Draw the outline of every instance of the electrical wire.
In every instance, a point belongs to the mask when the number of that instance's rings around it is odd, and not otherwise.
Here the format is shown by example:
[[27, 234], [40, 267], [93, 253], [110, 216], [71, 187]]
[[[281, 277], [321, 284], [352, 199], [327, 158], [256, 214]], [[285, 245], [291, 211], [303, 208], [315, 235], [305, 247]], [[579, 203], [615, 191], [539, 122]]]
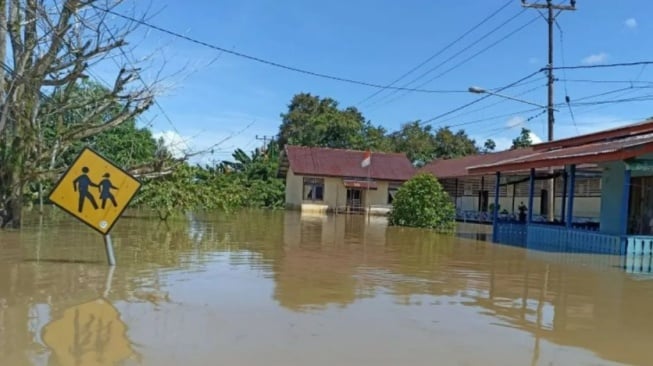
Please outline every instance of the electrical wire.
[[649, 65], [653, 64], [653, 61], [647, 61], [639, 61], [620, 63], [605, 64], [589, 65], [580, 65], [572, 66], [554, 67], [551, 69], [555, 70], [564, 70], [587, 69], [605, 68], [622, 67], [631, 67], [636, 66]]
[[[464, 104], [453, 109], [428, 119], [421, 122], [420, 121], [420, 125], [431, 124], [436, 121], [442, 118], [450, 115], [466, 108], [470, 106], [478, 103], [492, 96], [492, 94], [487, 94], [470, 102]], [[507, 89], [526, 80], [527, 80], [541, 72], [541, 69], [531, 73], [522, 78], [503, 87], [498, 89], [497, 92]]]
[[[538, 19], [535, 17], [528, 22], [510, 32], [501, 38], [463, 60], [448, 69], [420, 84], [417, 88], [419, 88], [447, 74], [479, 56], [500, 43], [513, 36], [526, 27], [534, 23]], [[471, 48], [525, 12], [527, 10], [523, 10], [518, 13], [490, 31], [476, 41], [461, 50], [444, 61], [423, 73], [409, 82], [403, 85], [405, 87], [418, 81], [447, 63]], [[402, 90], [395, 90], [373, 104], [374, 105], [387, 100], [383, 105], [387, 105], [395, 101], [408, 94], [411, 91], [407, 91], [390, 100], [387, 99]]]
[[[581, 134], [576, 124], [576, 122], [572, 107], [571, 107], [569, 94], [567, 85], [567, 81], [563, 81], [563, 85], [565, 94], [565, 101], [567, 105], [569, 112], [571, 118], [576, 130], [577, 134]], [[557, 20], [555, 20], [555, 24], [559, 31], [559, 40], [561, 53], [562, 65], [563, 67], [566, 66], [565, 57], [564, 37], [564, 33], [562, 28]], [[563, 69], [563, 78], [567, 79], [566, 69]]]
[[100, 7], [94, 4], [88, 5], [107, 13], [152, 29], [195, 44], [252, 61], [264, 64], [281, 69], [320, 78], [352, 84], [381, 89], [388, 89], [413, 92], [442, 94], [451, 93], [465, 93], [468, 91], [462, 90], [436, 90], [396, 87], [346, 78], [304, 69], [279, 63], [225, 48], [181, 34], [159, 26], [150, 23], [146, 21], [122, 14], [112, 10]]
[[359, 105], [373, 98], [405, 78], [443, 53], [459, 42], [464, 38], [479, 28], [506, 8], [513, 3], [513, 0], [508, 0], [505, 4], [493, 12], [453, 41], [448, 44], [408, 71], [393, 81], [385, 87], [376, 91], [357, 103]]

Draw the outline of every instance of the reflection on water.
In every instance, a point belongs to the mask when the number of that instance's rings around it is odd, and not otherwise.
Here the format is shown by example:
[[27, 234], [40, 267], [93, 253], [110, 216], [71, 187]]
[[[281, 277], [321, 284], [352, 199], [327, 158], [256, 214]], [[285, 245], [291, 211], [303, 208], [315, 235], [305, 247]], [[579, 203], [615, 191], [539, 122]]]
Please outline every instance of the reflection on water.
[[114, 365], [136, 356], [126, 333], [126, 326], [120, 318], [120, 313], [106, 297], [110, 290], [114, 267], [107, 269], [107, 286], [103, 296], [65, 309], [60, 317], [51, 321], [42, 328], [42, 341], [53, 351], [50, 356], [53, 360], [48, 364], [58, 364], [64, 366], [89, 365]]
[[118, 223], [113, 234], [118, 267], [111, 273], [106, 265], [101, 237], [65, 216], [50, 211], [40, 228], [37, 218], [20, 232], [0, 232], [0, 365], [109, 365], [113, 364], [176, 365], [234, 364], [239, 365], [424, 365], [441, 364], [466, 365], [651, 364], [653, 334], [653, 279], [630, 271], [621, 257], [536, 252], [470, 239], [489, 234], [488, 227], [466, 224], [459, 226], [459, 235], [444, 236], [418, 229], [387, 227], [385, 219], [360, 216], [304, 216], [294, 212], [243, 211], [228, 215], [190, 215], [186, 221], [163, 223], [145, 218], [136, 210]]

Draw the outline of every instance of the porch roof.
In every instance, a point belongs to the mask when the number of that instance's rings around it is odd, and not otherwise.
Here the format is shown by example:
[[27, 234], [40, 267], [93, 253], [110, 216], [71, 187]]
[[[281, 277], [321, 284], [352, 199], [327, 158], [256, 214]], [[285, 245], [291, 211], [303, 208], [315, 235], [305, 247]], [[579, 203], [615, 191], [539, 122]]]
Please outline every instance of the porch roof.
[[427, 164], [420, 169], [420, 172], [427, 172], [432, 174], [437, 178], [441, 179], [446, 178], [460, 178], [477, 175], [467, 170], [471, 166], [493, 164], [508, 159], [512, 159], [529, 155], [533, 153], [533, 149], [529, 147], [525, 148], [482, 154], [471, 155], [463, 157], [450, 159], [437, 159]]
[[542, 151], [534, 150], [532, 154], [512, 159], [506, 159], [495, 163], [478, 165], [469, 167], [468, 171], [472, 174], [519, 171], [532, 168], [546, 168], [574, 164], [578, 165], [585, 164], [597, 164], [603, 162], [624, 160], [653, 152], [653, 121], [650, 121], [651, 132], [636, 135], [632, 135], [632, 131], [622, 129], [620, 139], [618, 134], [611, 134], [603, 140], [590, 143], [582, 144], [583, 135], [578, 137], [578, 145], [565, 146], [555, 149]]
[[374, 190], [378, 189], [378, 185], [376, 181], [359, 180], [355, 179], [344, 179], [343, 182], [344, 186], [348, 188], [355, 188], [370, 189]]

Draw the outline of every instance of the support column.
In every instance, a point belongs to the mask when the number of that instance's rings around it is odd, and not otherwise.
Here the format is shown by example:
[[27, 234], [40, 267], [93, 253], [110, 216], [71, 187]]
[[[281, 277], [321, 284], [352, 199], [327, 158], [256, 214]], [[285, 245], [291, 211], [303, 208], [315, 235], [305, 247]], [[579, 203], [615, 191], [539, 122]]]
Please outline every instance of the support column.
[[534, 190], [535, 180], [535, 169], [531, 167], [530, 173], [529, 186], [528, 207], [528, 217], [527, 222], [529, 225], [532, 221], [533, 215]]
[[571, 228], [573, 224], [574, 197], [575, 189], [576, 167], [577, 165], [573, 164], [569, 166], [569, 174], [567, 192], [568, 190], [569, 200], [567, 210], [566, 227]]
[[493, 233], [492, 237], [493, 237], [492, 241], [496, 243], [498, 242], [498, 229], [497, 231], [498, 225], [499, 202], [500, 188], [500, 180], [501, 174], [500, 172], [496, 172], [495, 192], [493, 212]]
[[563, 171], [563, 190], [561, 200], [561, 222], [566, 222], [566, 203], [567, 195], [568, 189], [567, 191], [568, 179], [568, 173], [565, 167]]
[[481, 176], [480, 190], [478, 196], [478, 212], [482, 212], [483, 207], [482, 202], [483, 204], [483, 199], [484, 185], [485, 181], [484, 180], [484, 176]]
[[459, 182], [458, 178], [455, 178], [455, 194], [454, 192], [455, 207], [456, 211], [458, 208], [458, 182]]
[[631, 172], [627, 167], [624, 173], [624, 179], [622, 192], [621, 209], [621, 227], [620, 232], [622, 235], [626, 235], [628, 229], [629, 209], [631, 176]]

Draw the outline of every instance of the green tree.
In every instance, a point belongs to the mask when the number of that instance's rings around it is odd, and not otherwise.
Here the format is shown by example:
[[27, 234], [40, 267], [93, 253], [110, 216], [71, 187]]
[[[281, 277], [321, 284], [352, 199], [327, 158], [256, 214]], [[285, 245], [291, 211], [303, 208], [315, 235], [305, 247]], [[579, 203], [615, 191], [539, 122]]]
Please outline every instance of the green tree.
[[441, 159], [448, 159], [466, 156], [469, 155], [478, 154], [479, 150], [474, 139], [469, 138], [465, 131], [461, 129], [454, 134], [449, 127], [441, 127], [436, 132], [434, 137], [435, 145], [435, 157]]
[[236, 149], [232, 155], [234, 162], [225, 161], [221, 165], [228, 167], [228, 173], [225, 178], [232, 184], [237, 184], [242, 188], [244, 197], [242, 205], [247, 207], [266, 208], [278, 208], [283, 207], [285, 196], [285, 190], [284, 181], [276, 176], [279, 164], [279, 149], [277, 144], [273, 142], [264, 150], [260, 149], [254, 150], [249, 156], [241, 149]]
[[483, 153], [487, 153], [492, 152], [495, 150], [496, 146], [496, 144], [493, 139], [487, 139], [484, 144], [482, 151]]
[[217, 174], [197, 166], [192, 166], [186, 163], [180, 163], [170, 174], [143, 179], [143, 186], [132, 204], [143, 206], [154, 210], [161, 220], [165, 220], [177, 213], [185, 213], [191, 211], [196, 211], [218, 209], [227, 211], [243, 205], [244, 195], [241, 188], [224, 179], [224, 174]]
[[528, 147], [532, 145], [532, 140], [530, 136], [531, 132], [529, 129], [522, 127], [520, 135], [512, 140], [512, 144], [511, 149], [516, 149], [521, 148]]
[[286, 113], [281, 114], [282, 120], [278, 135], [278, 143], [281, 148], [287, 144], [305, 146], [356, 149], [369, 149], [379, 150], [389, 147], [385, 137], [385, 131], [379, 127], [375, 127], [354, 107], [348, 107], [344, 109], [339, 109], [338, 102], [330, 98], [322, 98], [306, 93], [301, 93], [294, 96]]
[[436, 153], [436, 142], [435, 137], [432, 132], [432, 127], [429, 125], [423, 125], [418, 121], [414, 121], [402, 125], [399, 131], [390, 134], [390, 138], [396, 152], [404, 152], [414, 165], [421, 166], [433, 159]]
[[[0, 70], [0, 183], [1, 226], [20, 227], [25, 193], [31, 182], [47, 179], [54, 179], [60, 170], [50, 162], [76, 142], [114, 128], [140, 114], [151, 106], [154, 96], [150, 85], [136, 86], [140, 70], [126, 59], [120, 60], [118, 56], [127, 44], [126, 38], [133, 29], [132, 25], [107, 24], [108, 18], [99, 15], [94, 6], [104, 8], [106, 4], [98, 0], [61, 0], [54, 6], [50, 1], [26, 0], [0, 0], [0, 62], [4, 65]], [[107, 89], [98, 89], [81, 99], [75, 90], [88, 76], [90, 67], [99, 63], [110, 56], [122, 64], [111, 78], [113, 82]], [[52, 143], [45, 144], [45, 124], [49, 124], [56, 136]]]
[[421, 173], [416, 175], [400, 187], [396, 194], [388, 220], [390, 225], [407, 226], [427, 228], [433, 229], [440, 232], [451, 232], [455, 227], [455, 208], [447, 192], [443, 190], [437, 179], [432, 175], [428, 173]]

